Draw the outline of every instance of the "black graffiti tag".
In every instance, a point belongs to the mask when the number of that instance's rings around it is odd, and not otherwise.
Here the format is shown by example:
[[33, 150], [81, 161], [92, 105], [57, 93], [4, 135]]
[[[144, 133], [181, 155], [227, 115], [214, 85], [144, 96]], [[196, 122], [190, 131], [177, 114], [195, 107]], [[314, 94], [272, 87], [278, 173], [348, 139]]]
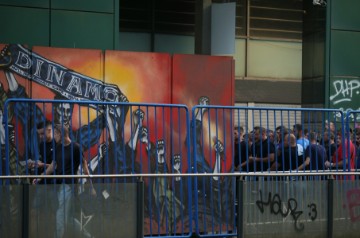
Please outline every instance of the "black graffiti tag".
[[317, 217], [317, 213], [316, 204], [312, 203], [307, 206], [310, 208], [309, 216], [312, 221], [314, 221]]
[[[295, 230], [300, 232], [304, 230], [304, 224], [299, 222], [298, 221], [299, 217], [303, 214], [303, 211], [297, 211], [297, 205], [298, 207], [297, 201], [293, 198], [289, 198], [287, 202], [287, 206], [284, 205], [284, 209], [281, 208], [282, 201], [279, 194], [274, 194], [273, 197], [271, 192], [270, 191], [268, 196], [267, 201], [264, 201], [262, 196], [262, 192], [260, 189], [260, 200], [256, 200], [256, 204], [259, 209], [261, 213], [264, 213], [264, 206], [270, 206], [270, 212], [275, 215], [279, 214], [283, 217], [287, 217], [289, 214], [293, 217], [294, 221], [294, 226]], [[307, 206], [310, 208], [309, 216], [312, 221], [316, 220], [317, 214], [316, 204], [312, 203]]]

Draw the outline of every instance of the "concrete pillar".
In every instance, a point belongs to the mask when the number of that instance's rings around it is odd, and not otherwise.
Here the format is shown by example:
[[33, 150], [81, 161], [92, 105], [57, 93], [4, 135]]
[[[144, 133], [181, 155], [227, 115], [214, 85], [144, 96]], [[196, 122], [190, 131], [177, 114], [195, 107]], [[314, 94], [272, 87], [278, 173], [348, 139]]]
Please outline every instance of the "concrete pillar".
[[195, 27], [195, 54], [199, 54], [210, 55], [211, 53], [211, 8], [212, 0], [197, 0], [196, 2]]

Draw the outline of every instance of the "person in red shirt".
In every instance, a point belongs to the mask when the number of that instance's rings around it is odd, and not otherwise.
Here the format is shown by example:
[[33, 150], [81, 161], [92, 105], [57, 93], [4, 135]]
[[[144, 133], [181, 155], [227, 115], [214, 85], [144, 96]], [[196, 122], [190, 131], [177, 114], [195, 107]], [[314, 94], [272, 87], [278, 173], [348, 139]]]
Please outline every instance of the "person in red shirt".
[[[325, 162], [326, 167], [338, 170], [338, 171], [342, 171], [344, 168], [344, 171], [350, 171], [355, 168], [355, 164], [356, 150], [354, 145], [351, 141], [346, 138], [344, 139], [344, 143], [342, 143], [342, 135], [338, 132], [337, 139], [337, 149], [332, 158], [332, 162], [331, 163], [327, 161], [326, 164]], [[342, 177], [337, 176], [336, 179], [346, 179], [355, 180], [355, 175], [350, 175], [352, 176], [340, 176]], [[343, 153], [343, 149], [344, 147], [345, 151]]]

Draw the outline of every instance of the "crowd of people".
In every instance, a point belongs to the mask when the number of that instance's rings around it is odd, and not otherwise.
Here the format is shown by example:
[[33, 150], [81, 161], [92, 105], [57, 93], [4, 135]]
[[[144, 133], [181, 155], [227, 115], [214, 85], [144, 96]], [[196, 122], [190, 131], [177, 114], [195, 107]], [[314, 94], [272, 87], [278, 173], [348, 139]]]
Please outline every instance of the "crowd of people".
[[334, 122], [326, 123], [325, 129], [320, 132], [309, 130], [301, 124], [296, 124], [291, 128], [287, 128], [283, 126], [276, 127], [275, 131], [259, 126], [254, 127], [251, 132], [245, 133], [244, 128], [240, 126], [234, 128], [234, 162], [235, 170], [245, 172], [285, 171], [322, 171], [326, 170], [349, 171], [360, 168], [360, 128], [351, 129], [348, 131], [336, 130]]

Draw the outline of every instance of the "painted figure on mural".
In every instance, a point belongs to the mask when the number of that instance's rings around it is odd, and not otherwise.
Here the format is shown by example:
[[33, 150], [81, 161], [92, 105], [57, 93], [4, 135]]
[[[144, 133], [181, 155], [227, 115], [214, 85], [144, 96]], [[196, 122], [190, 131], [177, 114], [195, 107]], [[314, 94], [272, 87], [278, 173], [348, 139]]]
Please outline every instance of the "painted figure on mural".
[[[199, 214], [209, 215], [213, 214], [219, 221], [223, 219], [230, 219], [231, 213], [227, 212], [231, 207], [233, 203], [229, 202], [234, 199], [232, 186], [235, 182], [233, 180], [226, 178], [221, 178], [217, 176], [211, 177], [202, 177], [198, 178], [198, 192]], [[194, 149], [196, 154], [196, 172], [201, 173], [221, 173], [221, 168], [225, 153], [223, 144], [218, 138], [212, 138], [213, 145], [212, 147], [215, 154], [215, 162], [213, 166], [210, 166], [208, 158], [205, 158], [204, 152], [206, 151], [203, 147], [202, 143], [203, 139], [203, 122], [205, 114], [208, 110], [206, 107], [202, 107], [195, 113], [196, 121], [195, 120], [196, 136], [196, 148]], [[209, 105], [209, 98], [205, 96], [199, 97], [199, 104], [204, 106]]]
[[[24, 86], [19, 84], [14, 74], [15, 73], [28, 80], [48, 88], [53, 91], [55, 100], [67, 100], [70, 98], [78, 98], [71, 94], [77, 94], [84, 91], [83, 96], [93, 95], [94, 99], [100, 100], [100, 89], [103, 84], [100, 80], [96, 80], [76, 73], [77, 78], [72, 75], [76, 72], [29, 51], [20, 45], [6, 45], [1, 52], [1, 66], [4, 71], [9, 90], [8, 94], [10, 98], [29, 98]], [[69, 132], [72, 139], [80, 144], [85, 151], [95, 146], [98, 142], [102, 132], [106, 127], [106, 122], [104, 110], [100, 107], [92, 105], [96, 112], [96, 118], [86, 125], [80, 125], [80, 128], [75, 128], [76, 125], [72, 125], [74, 104], [65, 102], [54, 104], [51, 111], [54, 123], [68, 125], [74, 129]], [[26, 157], [36, 160], [39, 154], [38, 147], [38, 140], [32, 138], [37, 138], [36, 131], [36, 125], [40, 122], [45, 122], [45, 113], [35, 104], [31, 105], [26, 102], [15, 102], [13, 109], [14, 113], [21, 123], [25, 142], [27, 146], [24, 153]], [[116, 102], [128, 102], [127, 98], [121, 92], [117, 87], [110, 85], [103, 89], [108, 100], [113, 100]], [[86, 82], [87, 87], [83, 90], [80, 86], [80, 77]], [[34, 71], [32, 76], [28, 72], [31, 67]], [[118, 111], [111, 109], [111, 114]], [[59, 83], [56, 86], [51, 84], [55, 82]], [[72, 82], [65, 82], [65, 78], [71, 81]], [[46, 63], [46, 67], [40, 67]], [[67, 87], [63, 87], [66, 83]], [[64, 95], [63, 97], [59, 92]]]
[[143, 122], [145, 113], [139, 108], [133, 111], [131, 119], [132, 119], [131, 134], [129, 140], [125, 143], [124, 135], [125, 117], [130, 107], [119, 106], [115, 108], [115, 113], [111, 114], [109, 107], [106, 111], [106, 117], [108, 122], [109, 136], [109, 157], [114, 159], [105, 163], [105, 172], [110, 174], [114, 173], [118, 174], [131, 173], [141, 173], [140, 164], [136, 161], [137, 151], [137, 144], [139, 140], [143, 126]]
[[[13, 112], [23, 126], [23, 133], [25, 141], [28, 146], [25, 153], [28, 158], [34, 158], [34, 160], [38, 160], [39, 152], [38, 147], [39, 141], [32, 138], [37, 138], [36, 132], [37, 128], [37, 124], [45, 121], [45, 116], [39, 106], [34, 104], [32, 105], [26, 102], [15, 102], [13, 108]], [[101, 135], [102, 131], [106, 126], [104, 114], [101, 110], [98, 110], [97, 117], [88, 124], [86, 125], [81, 125], [81, 127], [70, 131], [70, 137], [81, 145], [84, 151], [97, 144]], [[53, 105], [53, 118], [54, 124], [60, 124], [69, 125], [72, 129], [72, 117], [74, 106], [72, 103], [62, 102]], [[9, 97], [14, 98], [29, 98], [23, 86], [18, 83], [13, 73], [5, 71], [6, 78], [9, 86]], [[55, 93], [54, 100], [65, 100], [67, 99], [61, 96]]]
[[[187, 186], [186, 182], [187, 180], [180, 176], [175, 176], [177, 177], [172, 178], [172, 185], [175, 196], [176, 197], [181, 201], [182, 201], [182, 203], [186, 208], [187, 204], [186, 193], [183, 191], [187, 191]], [[182, 168], [182, 159], [181, 154], [174, 154], [171, 161], [172, 169], [172, 173], [177, 174], [179, 174], [183, 173]]]
[[[32, 104], [25, 102], [17, 102], [11, 104], [11, 109], [9, 114], [14, 114], [17, 122], [17, 126], [22, 129], [22, 136], [24, 140], [25, 147], [23, 151], [16, 152], [16, 148], [15, 143], [10, 144], [10, 174], [25, 174], [27, 168], [33, 168], [39, 175], [41, 171], [37, 169], [40, 164], [40, 159], [43, 158], [41, 147], [42, 140], [37, 133], [37, 124], [46, 122], [45, 115], [46, 112], [41, 110], [37, 104]], [[107, 126], [105, 116], [105, 111], [100, 107], [96, 107], [96, 118], [86, 125], [80, 125], [80, 129], [73, 125], [73, 116], [74, 104], [64, 102], [53, 104], [51, 121], [55, 124], [61, 124], [70, 127], [69, 134], [71, 140], [80, 144], [83, 152], [99, 144], [99, 140], [103, 130]], [[9, 64], [4, 64], [1, 69], [4, 71], [5, 79], [3, 82], [7, 82], [8, 86], [8, 90], [5, 101], [7, 97], [12, 98], [29, 98], [24, 86], [19, 84], [15, 74], [8, 69]], [[21, 166], [17, 165], [17, 161], [22, 161], [24, 156], [26, 158], [25, 163], [30, 159], [36, 163]], [[54, 97], [55, 100], [69, 100], [55, 92]], [[117, 95], [118, 101], [128, 102], [127, 98], [123, 95]], [[9, 135], [13, 135], [9, 138], [14, 138], [15, 134], [10, 123], [9, 126]], [[98, 150], [104, 153], [103, 150], [108, 148], [108, 146], [103, 146]], [[5, 137], [4, 128], [0, 128], [0, 133]], [[115, 134], [121, 135], [122, 133], [118, 131], [111, 131]], [[110, 112], [115, 113], [116, 111], [113, 106]], [[2, 86], [1, 91], [5, 93]], [[26, 79], [23, 75], [19, 75]], [[105, 171], [97, 171], [102, 173]]]
[[[37, 160], [39, 155], [38, 148], [38, 141], [32, 138], [37, 138], [37, 123], [45, 121], [45, 117], [43, 113], [38, 106], [34, 105], [24, 102], [17, 102], [13, 104], [12, 110], [15, 116], [22, 126], [22, 133], [26, 147], [24, 152], [24, 156], [29, 159]], [[9, 93], [8, 91], [9, 98], [23, 98], [28, 99], [29, 97], [26, 92], [25, 87], [19, 84], [14, 75], [11, 71], [4, 70], [5, 76], [8, 83]]]
[[[0, 192], [0, 233], [6, 234], [10, 236], [16, 236], [16, 233], [13, 228], [5, 224], [17, 224], [19, 213], [21, 209], [20, 198], [20, 194], [18, 188], [14, 185], [22, 183], [28, 183], [28, 180], [23, 180], [14, 179], [10, 180], [2, 180], [0, 184], [1, 189]], [[14, 127], [11, 123], [12, 116], [9, 112], [7, 126], [9, 138], [10, 139], [6, 140], [6, 130], [3, 123], [0, 124], [0, 131], [1, 155], [0, 160], [1, 170], [1, 174], [4, 175], [8, 174], [13, 175], [22, 175], [26, 174], [26, 166], [19, 163], [18, 159], [23, 161], [22, 157], [17, 156], [15, 132]], [[4, 103], [7, 98], [7, 95], [0, 83], [0, 121], [3, 122], [3, 116]], [[9, 161], [6, 160], [5, 152], [5, 143], [8, 143], [9, 155]], [[1, 186], [9, 182], [11, 186]], [[2, 220], [6, 218], [6, 221]]]
[[[8, 174], [7, 169], [11, 175], [19, 175], [17, 174], [24, 175], [28, 171], [25, 166], [27, 161], [24, 162], [23, 158], [20, 156], [18, 156], [16, 145], [15, 131], [14, 127], [11, 122], [13, 116], [11, 108], [9, 112], [8, 110], [8, 115], [7, 126], [9, 138], [10, 139], [6, 140], [6, 130], [3, 123], [0, 126], [0, 131], [1, 153], [1, 157], [3, 161], [2, 164], [2, 174]], [[1, 84], [0, 85], [0, 96], [1, 100], [0, 105], [0, 120], [3, 122], [4, 103], [8, 97]], [[6, 160], [5, 153], [5, 144], [7, 141], [9, 144], [9, 161], [7, 164]], [[11, 183], [16, 184], [16, 180], [11, 180]], [[22, 164], [18, 162], [23, 161]]]
[[[14, 108], [14, 113], [20, 121], [23, 126], [23, 135], [25, 135], [25, 141], [29, 141], [28, 145], [32, 145], [25, 151], [28, 153], [28, 157], [38, 160], [39, 150], [38, 141], [30, 138], [37, 138], [35, 122], [45, 122], [45, 116], [38, 106], [34, 106], [34, 110], [27, 102], [16, 102]], [[70, 136], [74, 141], [79, 143], [85, 151], [98, 143], [100, 137], [103, 129], [106, 127], [106, 122], [104, 117], [104, 113], [98, 110], [97, 117], [88, 124], [86, 125], [82, 125], [79, 129], [70, 130]], [[53, 105], [53, 120], [55, 124], [60, 124], [69, 125], [72, 129], [72, 117], [74, 106], [72, 103], [62, 102]], [[9, 85], [10, 97], [15, 98], [29, 98], [23, 86], [19, 85], [14, 75], [10, 72], [4, 71]], [[67, 99], [55, 93], [54, 100], [65, 100]], [[34, 118], [33, 123], [29, 126], [29, 118]]]
[[[149, 184], [150, 188], [148, 189], [151, 193], [152, 201], [155, 201], [151, 205], [155, 214], [153, 214], [154, 218], [158, 225], [163, 227], [166, 226], [171, 233], [176, 230], [176, 223], [183, 213], [185, 207], [182, 202], [181, 197], [177, 197], [173, 190], [171, 182], [167, 177], [160, 177], [156, 178], [151, 178]], [[170, 173], [168, 166], [166, 162], [166, 148], [165, 141], [161, 139], [156, 142], [156, 144], [148, 141], [148, 133], [147, 129], [142, 129], [141, 142], [144, 143], [147, 152], [150, 159], [150, 173]], [[181, 166], [177, 165], [176, 167], [179, 171], [180, 167]], [[179, 155], [176, 155], [176, 159], [180, 159]]]

